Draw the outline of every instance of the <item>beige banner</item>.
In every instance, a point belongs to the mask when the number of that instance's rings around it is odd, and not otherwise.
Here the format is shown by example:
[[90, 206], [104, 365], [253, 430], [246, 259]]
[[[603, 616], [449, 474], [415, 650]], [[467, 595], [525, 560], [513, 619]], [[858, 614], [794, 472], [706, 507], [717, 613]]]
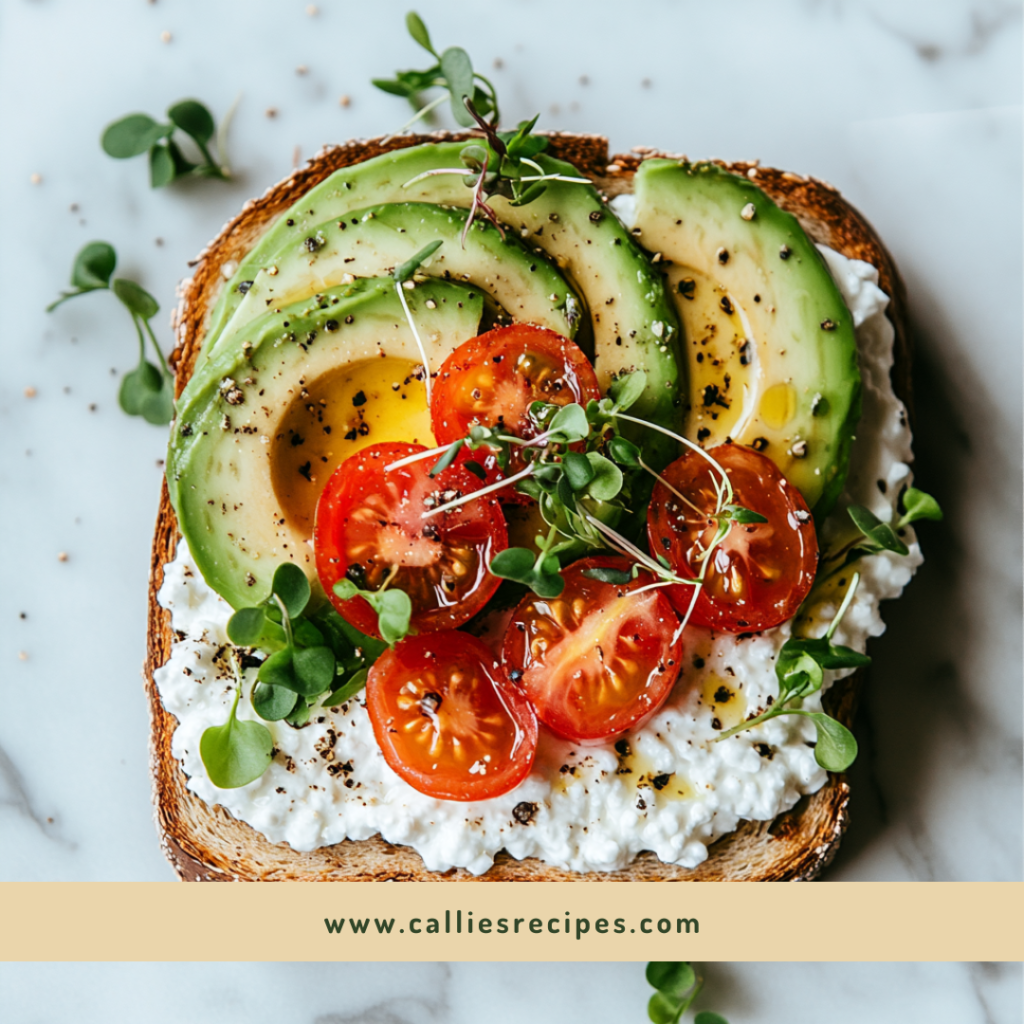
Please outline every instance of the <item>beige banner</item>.
[[1024, 885], [1013, 883], [830, 883], [803, 885], [776, 883], [614, 883], [599, 885], [497, 883], [464, 887], [429, 883], [321, 883], [187, 885], [170, 883], [8, 883], [0, 885], [3, 919], [0, 958], [10, 961], [187, 961], [191, 960], [278, 961], [552, 960], [569, 961], [676, 959], [753, 961], [1024, 960]]

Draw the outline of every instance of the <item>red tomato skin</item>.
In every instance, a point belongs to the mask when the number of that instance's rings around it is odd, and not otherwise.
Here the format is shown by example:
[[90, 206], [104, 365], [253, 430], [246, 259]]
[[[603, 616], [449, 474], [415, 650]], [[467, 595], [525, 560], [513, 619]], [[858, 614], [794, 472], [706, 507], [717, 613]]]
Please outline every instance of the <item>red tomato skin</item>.
[[[599, 744], [647, 722], [667, 700], [681, 671], [683, 644], [678, 616], [661, 590], [649, 591], [635, 600], [642, 602], [639, 608], [616, 612], [617, 599], [653, 581], [650, 573], [641, 573], [638, 579], [622, 586], [591, 580], [582, 574], [590, 568], [603, 567], [629, 570], [633, 563], [619, 556], [594, 556], [575, 562], [564, 571], [565, 589], [558, 599], [545, 601], [531, 594], [524, 598], [513, 614], [502, 649], [502, 662], [536, 709], [538, 718], [555, 733], [580, 745]], [[568, 666], [545, 663], [547, 651], [557, 652], [559, 641], [565, 642], [566, 633], [555, 631], [547, 649], [534, 658], [533, 646], [543, 632], [537, 623], [540, 617], [552, 621], [551, 616], [538, 616], [532, 609], [536, 604], [551, 610], [557, 619], [557, 601], [572, 603], [581, 597], [586, 603], [583, 620], [596, 611], [589, 624], [598, 631], [592, 647], [580, 647], [576, 674], [584, 674], [588, 656], [593, 669], [593, 652], [597, 650], [602, 673], [607, 661], [609, 675], [617, 659], [622, 632], [634, 646], [624, 653], [637, 663], [640, 671], [629, 676], [634, 684], [630, 698], [617, 707], [603, 708], [578, 689], [570, 689], [575, 675], [567, 675]], [[609, 643], [599, 628], [620, 627]]]
[[[690, 623], [728, 634], [761, 632], [791, 619], [811, 589], [817, 568], [818, 548], [813, 519], [802, 496], [768, 457], [743, 446], [729, 443], [717, 446], [708, 452], [728, 473], [735, 494], [734, 502], [768, 517], [767, 524], [733, 524], [724, 541], [711, 557], [706, 581], [693, 607]], [[709, 543], [715, 527], [679, 529], [681, 502], [660, 482], [655, 485], [648, 511], [648, 538], [651, 551], [665, 556], [679, 575], [697, 576], [694, 548], [697, 538]], [[688, 451], [663, 471], [663, 478], [702, 509], [715, 510], [709, 491], [699, 490], [714, 470], [700, 454]], [[733, 554], [745, 547], [758, 553], [772, 569], [783, 566], [777, 582], [746, 575], [750, 598], [731, 599], [723, 594], [728, 568], [743, 561]], [[668, 596], [681, 615], [685, 615], [693, 598], [692, 586], [666, 587]], [[695, 519], [696, 514], [683, 509]]]
[[[350, 515], [358, 504], [392, 482], [415, 495], [448, 491], [469, 493], [483, 487], [483, 482], [459, 464], [449, 467], [431, 481], [428, 472], [440, 456], [384, 473], [384, 466], [426, 449], [423, 445], [391, 442], [369, 446], [350, 457], [332, 474], [318, 501], [314, 534], [314, 548], [318, 574], [325, 593], [344, 619], [366, 634], [380, 638], [376, 613], [361, 596], [344, 601], [334, 594], [333, 585], [345, 576], [349, 565], [362, 559], [349, 556], [353, 543], [368, 544], [375, 553], [381, 550], [372, 533]], [[501, 582], [486, 569], [494, 555], [507, 546], [507, 529], [499, 501], [489, 495], [426, 521], [419, 521], [420, 504], [401, 515], [414, 531], [422, 531], [424, 523], [436, 530], [441, 546], [448, 542], [460, 544], [478, 552], [468, 580], [473, 584], [468, 593], [456, 590], [452, 601], [441, 587], [421, 582], [442, 564], [440, 558], [400, 570], [392, 585], [412, 592], [413, 603], [412, 628], [420, 633], [461, 626], [487, 603]], [[428, 544], [421, 534], [409, 541], [409, 548]], [[429, 598], [417, 604], [416, 587]], [[398, 528], [400, 537], [401, 523], [387, 523]]]
[[[447, 444], [466, 436], [473, 425], [495, 426], [500, 415], [511, 433], [524, 438], [536, 437], [536, 431], [526, 415], [529, 403], [536, 399], [565, 405], [575, 401], [584, 406], [592, 399], [601, 399], [601, 392], [594, 370], [586, 356], [574, 342], [550, 330], [528, 324], [516, 324], [487, 332], [460, 345], [442, 364], [434, 384], [431, 406], [432, 427], [438, 444]], [[465, 458], [477, 461], [487, 472], [487, 482], [497, 481], [522, 469], [524, 464], [514, 451], [506, 472], [499, 468], [491, 449], [481, 448], [474, 452], [467, 449]], [[533, 355], [548, 364], [561, 367], [561, 373], [552, 374], [546, 386], [530, 383], [520, 371], [510, 369]], [[469, 409], [475, 382], [470, 375], [487, 369], [495, 386], [482, 385], [481, 409]], [[501, 501], [508, 503], [525, 503], [533, 500], [511, 487], [498, 492]]]
[[[535, 712], [521, 691], [511, 683], [495, 655], [476, 637], [456, 631], [442, 631], [406, 638], [384, 653], [371, 668], [367, 682], [367, 707], [376, 739], [390, 768], [417, 791], [438, 799], [466, 802], [496, 798], [518, 787], [530, 773], [536, 752], [538, 728]], [[403, 689], [414, 687], [422, 671], [432, 664], [449, 664], [484, 681], [477, 692], [479, 708], [508, 720], [503, 737], [510, 742], [498, 770], [483, 772], [440, 772], [417, 762], [401, 742], [406, 733], [396, 724], [396, 700]], [[450, 697], [451, 678], [439, 696], [441, 701], [435, 711], [438, 721]]]

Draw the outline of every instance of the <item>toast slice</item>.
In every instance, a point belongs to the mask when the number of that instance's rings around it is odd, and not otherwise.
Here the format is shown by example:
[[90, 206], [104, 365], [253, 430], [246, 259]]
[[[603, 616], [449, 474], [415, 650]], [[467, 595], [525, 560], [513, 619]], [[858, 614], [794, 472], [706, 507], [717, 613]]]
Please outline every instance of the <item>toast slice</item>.
[[[426, 870], [416, 851], [375, 838], [363, 841], [349, 841], [303, 853], [270, 841], [219, 806], [209, 806], [188, 790], [186, 776], [170, 750], [177, 719], [163, 709], [152, 675], [169, 658], [173, 639], [169, 614], [156, 601], [166, 563], [173, 558], [180, 534], [164, 483], [154, 538], [149, 589], [148, 648], [145, 675], [151, 720], [151, 763], [156, 821], [164, 851], [180, 878], [191, 881], [360, 881], [377, 880], [532, 881], [779, 881], [814, 879], [833, 858], [849, 821], [850, 789], [845, 775], [830, 774], [825, 786], [770, 822], [746, 822], [710, 846], [708, 859], [694, 870], [661, 863], [652, 853], [641, 854], [627, 869], [606, 873], [575, 873], [554, 868], [536, 859], [516, 860], [502, 852], [483, 877], [455, 868], [441, 875]], [[194, 275], [181, 283], [175, 325], [177, 344], [172, 360], [179, 394], [194, 368], [210, 313], [225, 281], [225, 266], [241, 258], [291, 203], [335, 171], [389, 151], [428, 142], [459, 140], [464, 134], [442, 133], [375, 138], [328, 148], [259, 198], [248, 202], [192, 265]], [[910, 406], [910, 352], [903, 285], [892, 260], [870, 225], [827, 183], [747, 162], [721, 163], [726, 169], [749, 177], [782, 207], [797, 216], [810, 237], [852, 258], [863, 260], [878, 268], [881, 288], [892, 298], [887, 313], [896, 330], [893, 381], [897, 395]], [[642, 148], [609, 158], [607, 140], [599, 135], [551, 134], [549, 154], [577, 165], [609, 197], [629, 190], [633, 175], [644, 157], [669, 155]], [[835, 685], [827, 696], [831, 712], [848, 725], [852, 721], [863, 680], [861, 672]]]

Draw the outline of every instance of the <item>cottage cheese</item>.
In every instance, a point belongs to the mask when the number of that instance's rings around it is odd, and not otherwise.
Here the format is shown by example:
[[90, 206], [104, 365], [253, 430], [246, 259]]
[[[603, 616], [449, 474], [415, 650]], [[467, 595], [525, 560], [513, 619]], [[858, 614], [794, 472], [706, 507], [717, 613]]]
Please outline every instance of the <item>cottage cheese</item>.
[[[691, 627], [685, 634], [686, 667], [670, 699], [653, 719], [615, 745], [581, 748], [542, 729], [534, 769], [514, 792], [485, 802], [469, 803], [438, 801], [413, 790], [389, 769], [378, 747], [363, 702], [358, 698], [339, 708], [317, 710], [304, 728], [268, 722], [278, 752], [262, 778], [240, 789], [221, 791], [208, 780], [198, 752], [202, 731], [227, 719], [235, 682], [224, 657], [230, 607], [205, 585], [182, 539], [158, 596], [178, 636], [168, 662], [154, 674], [164, 707], [179, 720], [171, 749], [189, 778], [188, 787], [206, 802], [219, 804], [275, 842], [285, 842], [298, 851], [379, 834], [390, 842], [414, 847], [430, 871], [461, 867], [480, 875], [502, 848], [517, 858], [534, 857], [572, 871], [606, 871], [625, 867], [640, 851], [652, 850], [662, 861], [692, 869], [707, 857], [707, 846], [746, 819], [770, 820], [825, 784], [826, 774], [814, 761], [815, 726], [802, 716], [782, 716], [718, 744], [714, 737], [776, 697], [775, 657], [790, 633], [790, 623], [744, 641]], [[876, 269], [822, 247], [823, 255], [854, 317], [863, 379], [863, 416], [841, 505], [860, 502], [888, 522], [902, 487], [910, 480], [911, 437], [903, 407], [890, 386], [894, 330], [884, 314], [889, 299], [878, 287]], [[863, 652], [868, 638], [884, 632], [879, 603], [898, 596], [922, 560], [911, 530], [907, 530], [908, 556], [881, 554], [860, 562], [861, 586], [834, 639]], [[813, 633], [820, 636], [835, 613], [840, 593], [826, 597], [813, 613]], [[512, 811], [520, 804], [534, 805], [529, 823], [520, 823]], [[821, 538], [824, 547], [844, 517], [832, 517]], [[247, 699], [238, 708], [239, 718], [256, 718]], [[246, 673], [245, 694], [256, 680], [253, 668]], [[804, 705], [819, 711], [818, 695]], [[826, 673], [826, 686], [841, 674]]]

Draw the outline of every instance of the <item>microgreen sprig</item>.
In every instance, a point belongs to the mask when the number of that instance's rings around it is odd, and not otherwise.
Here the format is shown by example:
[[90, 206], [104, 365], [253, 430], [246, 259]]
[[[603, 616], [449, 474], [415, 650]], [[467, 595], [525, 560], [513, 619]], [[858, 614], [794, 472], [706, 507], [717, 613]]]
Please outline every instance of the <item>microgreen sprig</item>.
[[389, 645], [393, 646], [410, 633], [411, 629], [410, 623], [412, 611], [411, 599], [408, 594], [400, 589], [386, 589], [390, 577], [378, 591], [370, 591], [361, 589], [352, 581], [346, 578], [335, 584], [333, 589], [336, 596], [346, 601], [361, 596], [378, 615], [378, 628], [382, 638]]
[[[157, 301], [138, 284], [125, 278], [112, 278], [117, 262], [115, 250], [108, 242], [97, 241], [86, 244], [76, 255], [71, 274], [71, 288], [46, 308], [49, 313], [68, 300], [95, 291], [111, 291], [130, 313], [137, 333], [139, 345], [139, 362], [136, 368], [125, 375], [119, 388], [119, 403], [123, 411], [130, 415], [141, 416], [148, 422], [157, 425], [169, 423], [173, 417], [174, 380], [149, 321], [160, 311]], [[155, 365], [146, 358], [146, 341], [148, 337], [160, 365]]]
[[238, 721], [237, 709], [243, 685], [243, 677], [233, 652], [231, 658], [236, 680], [234, 697], [227, 721], [223, 725], [207, 727], [200, 739], [200, 755], [211, 782], [220, 789], [240, 788], [258, 779], [272, 762], [273, 738], [269, 730], [260, 723], [249, 720]]
[[[167, 109], [168, 123], [159, 123], [148, 115], [140, 113], [130, 114], [108, 125], [101, 137], [102, 149], [114, 159], [128, 159], [148, 153], [151, 187], [158, 188], [185, 177], [210, 177], [227, 181], [231, 176], [224, 150], [226, 130], [234, 111], [232, 106], [218, 133], [213, 117], [208, 108], [197, 100], [187, 99], [176, 103]], [[193, 162], [186, 157], [173, 137], [176, 130], [191, 138], [202, 158], [202, 162]], [[216, 135], [217, 160], [215, 160], [209, 148]]]
[[800, 706], [803, 700], [822, 689], [825, 671], [864, 667], [870, 664], [871, 658], [848, 647], [833, 644], [832, 639], [853, 599], [860, 580], [859, 574], [854, 573], [844, 598], [825, 635], [820, 638], [789, 638], [781, 648], [776, 663], [776, 674], [779, 685], [779, 696], [767, 710], [722, 733], [715, 741], [719, 742], [780, 715], [795, 714], [812, 719], [817, 730], [816, 761], [821, 767], [834, 772], [845, 771], [855, 760], [858, 750], [856, 740], [846, 727], [826, 713], [807, 711]]
[[[648, 1002], [648, 1015], [653, 1024], [677, 1024], [695, 1000], [703, 987], [703, 981], [689, 962], [649, 962], [646, 969], [647, 982], [656, 990]], [[693, 1019], [693, 1024], [728, 1024], [724, 1017], [711, 1011], [700, 1011]]]
[[266, 656], [260, 665], [251, 699], [255, 712], [266, 721], [284, 720], [299, 728], [308, 721], [311, 709], [322, 697], [324, 706], [333, 706], [355, 695], [364, 685], [368, 668], [384, 648], [380, 643], [354, 630], [328, 606], [311, 615], [308, 611], [312, 591], [305, 572], [294, 563], [285, 562], [275, 571], [269, 596], [258, 605], [242, 608], [233, 614], [227, 625], [228, 638], [238, 647], [261, 650]]
[[[462, 127], [471, 127], [474, 122], [465, 109], [464, 98], [468, 98], [482, 115], [493, 114], [496, 122], [499, 114], [497, 96], [493, 84], [482, 74], [474, 70], [469, 55], [460, 47], [450, 47], [439, 54], [435, 48], [425, 24], [417, 13], [410, 11], [406, 17], [406, 27], [411, 37], [436, 60], [435, 64], [422, 71], [396, 71], [394, 79], [373, 79], [372, 84], [383, 91], [406, 99], [417, 114], [404, 126], [403, 131], [422, 118], [428, 117], [446, 98], [450, 101], [453, 119]], [[428, 104], [421, 95], [436, 86], [446, 89], [446, 94]]]
[[[459, 152], [462, 167], [432, 169], [406, 182], [404, 187], [409, 187], [426, 177], [437, 175], [460, 175], [472, 192], [470, 211], [462, 232], [462, 245], [478, 216], [484, 217], [504, 237], [505, 228], [488, 202], [493, 196], [502, 196], [513, 206], [525, 206], [543, 195], [549, 180], [589, 183], [589, 179], [547, 172], [533, 159], [549, 145], [547, 138], [532, 133], [539, 117], [520, 122], [515, 131], [499, 131], [500, 112], [495, 87], [485, 76], [475, 70], [466, 51], [458, 47], [450, 47], [438, 54], [422, 19], [411, 11], [405, 21], [411, 37], [437, 61], [426, 70], [397, 72], [393, 79], [373, 79], [372, 83], [381, 90], [408, 99], [417, 114], [401, 128], [405, 131], [422, 118], [427, 117], [447, 98], [456, 124], [469, 129], [484, 143], [470, 143]], [[446, 91], [428, 104], [421, 95], [436, 86]]]

